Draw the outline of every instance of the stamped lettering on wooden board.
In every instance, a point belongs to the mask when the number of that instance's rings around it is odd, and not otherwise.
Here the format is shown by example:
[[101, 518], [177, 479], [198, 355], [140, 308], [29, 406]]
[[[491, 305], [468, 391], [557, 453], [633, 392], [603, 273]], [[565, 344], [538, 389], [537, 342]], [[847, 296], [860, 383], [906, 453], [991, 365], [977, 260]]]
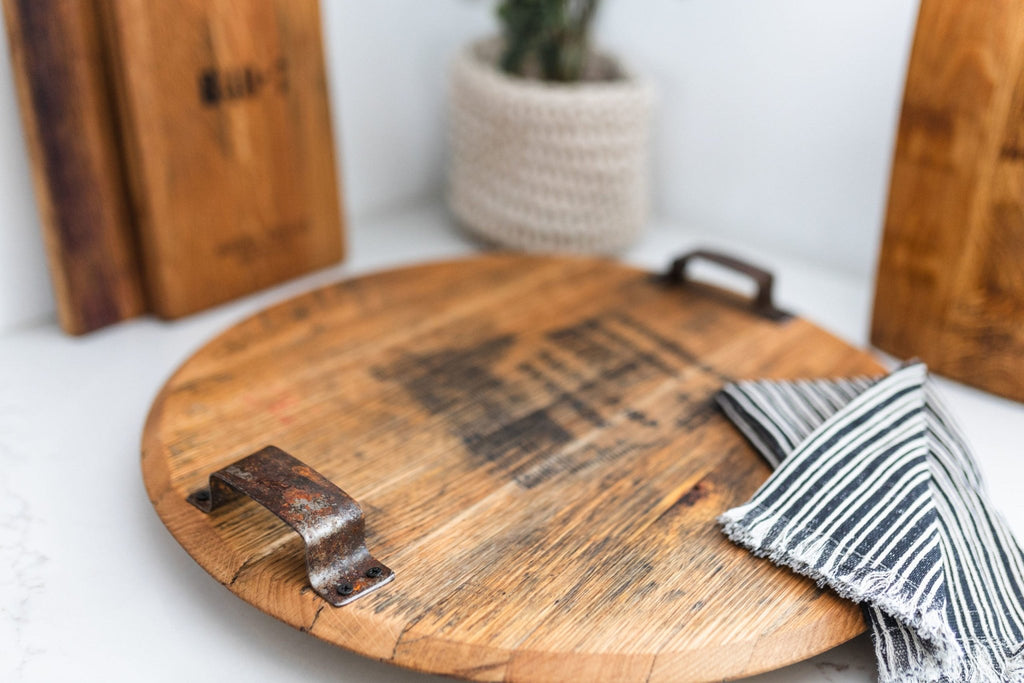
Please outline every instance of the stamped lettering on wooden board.
[[216, 106], [225, 102], [258, 96], [269, 88], [281, 94], [285, 94], [289, 92], [288, 63], [287, 58], [279, 57], [268, 67], [263, 67], [253, 64], [231, 68], [208, 67], [201, 70], [198, 76], [199, 93], [200, 99], [204, 105]]

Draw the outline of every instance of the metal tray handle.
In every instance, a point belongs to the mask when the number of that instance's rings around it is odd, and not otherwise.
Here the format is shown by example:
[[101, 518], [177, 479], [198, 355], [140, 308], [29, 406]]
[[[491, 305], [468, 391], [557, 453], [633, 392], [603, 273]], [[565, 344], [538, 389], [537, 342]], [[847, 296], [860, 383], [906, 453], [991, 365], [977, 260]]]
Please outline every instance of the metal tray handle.
[[687, 266], [691, 261], [699, 259], [709, 261], [748, 276], [756, 283], [758, 290], [750, 306], [755, 313], [772, 320], [781, 321], [791, 318], [790, 314], [776, 307], [773, 301], [773, 291], [774, 277], [770, 272], [734, 257], [711, 250], [697, 249], [674, 260], [665, 276], [666, 280], [671, 283], [685, 285], [689, 280], [686, 272]]
[[269, 510], [300, 534], [304, 541], [307, 571], [311, 586], [325, 600], [336, 607], [346, 604], [384, 585], [394, 578], [393, 571], [371, 556], [365, 545], [365, 526], [362, 510], [354, 499], [310, 467], [279, 448], [269, 446], [209, 475], [209, 488], [196, 491], [188, 496], [187, 501], [207, 514], [244, 494]]

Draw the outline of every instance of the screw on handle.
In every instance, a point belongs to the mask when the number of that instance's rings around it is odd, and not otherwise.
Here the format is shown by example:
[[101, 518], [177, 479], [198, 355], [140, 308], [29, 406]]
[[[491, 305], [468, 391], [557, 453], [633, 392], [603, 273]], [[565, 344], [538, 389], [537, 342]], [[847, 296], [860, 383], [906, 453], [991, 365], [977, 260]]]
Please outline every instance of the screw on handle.
[[243, 495], [262, 505], [300, 534], [305, 543], [305, 556], [309, 581], [317, 594], [334, 606], [344, 605], [391, 581], [395, 576], [391, 570], [371, 556], [365, 545], [365, 525], [362, 511], [356, 501], [312, 468], [280, 449], [269, 446], [209, 475], [209, 488], [195, 491], [186, 499], [203, 512], [210, 513], [222, 505]]
[[686, 270], [689, 263], [696, 259], [712, 262], [750, 277], [757, 284], [757, 292], [751, 304], [752, 310], [757, 314], [772, 320], [779, 321], [789, 319], [791, 315], [775, 306], [773, 300], [773, 291], [774, 277], [770, 272], [747, 262], [719, 252], [703, 249], [697, 249], [675, 259], [665, 277], [669, 282], [684, 285], [689, 281]]

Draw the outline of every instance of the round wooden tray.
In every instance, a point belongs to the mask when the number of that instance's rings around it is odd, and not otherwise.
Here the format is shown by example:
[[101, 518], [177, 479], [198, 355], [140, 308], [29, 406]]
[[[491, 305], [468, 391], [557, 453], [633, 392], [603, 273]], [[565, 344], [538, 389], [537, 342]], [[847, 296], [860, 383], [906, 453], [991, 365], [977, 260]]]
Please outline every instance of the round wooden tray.
[[[234, 593], [267, 613], [332, 643], [400, 666], [477, 680], [681, 681], [740, 677], [786, 665], [842, 643], [864, 629], [859, 608], [729, 543], [714, 523], [717, 514], [748, 499], [770, 470], [718, 411], [712, 396], [730, 378], [850, 375], [881, 370], [871, 358], [803, 320], [772, 321], [752, 313], [746, 301], [703, 285], [672, 286], [638, 270], [602, 260], [494, 255], [379, 273], [320, 289], [260, 313], [226, 331], [187, 361], [160, 391], [144, 430], [142, 464], [148, 493], [165, 525], [197, 562]], [[300, 537], [260, 506], [244, 498], [206, 515], [185, 501], [213, 472], [271, 443], [305, 461], [357, 500], [365, 513], [368, 549], [397, 574], [393, 582], [343, 607], [332, 607], [309, 588]]]

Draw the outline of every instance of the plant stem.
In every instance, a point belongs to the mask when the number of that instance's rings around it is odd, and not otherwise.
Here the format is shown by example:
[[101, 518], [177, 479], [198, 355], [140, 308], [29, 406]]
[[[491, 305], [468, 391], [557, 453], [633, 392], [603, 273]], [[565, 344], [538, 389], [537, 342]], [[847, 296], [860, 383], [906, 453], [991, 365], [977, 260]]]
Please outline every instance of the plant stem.
[[523, 76], [534, 62], [543, 79], [563, 82], [579, 80], [583, 76], [589, 53], [589, 32], [600, 0], [503, 0], [498, 7], [498, 15], [503, 25], [505, 48], [500, 60], [501, 68], [508, 72]]

